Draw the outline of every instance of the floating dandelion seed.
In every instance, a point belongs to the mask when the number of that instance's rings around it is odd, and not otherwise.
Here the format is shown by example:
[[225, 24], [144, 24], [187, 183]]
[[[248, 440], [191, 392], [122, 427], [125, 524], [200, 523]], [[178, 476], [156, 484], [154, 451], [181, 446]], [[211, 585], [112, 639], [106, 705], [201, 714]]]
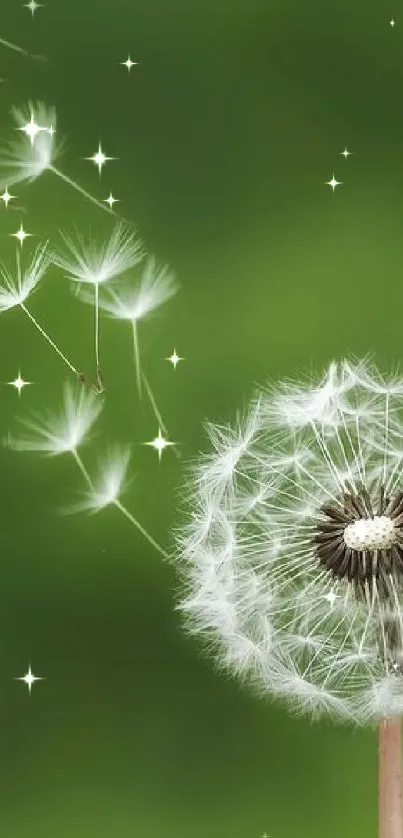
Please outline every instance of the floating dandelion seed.
[[110, 237], [104, 244], [100, 244], [90, 239], [86, 241], [77, 232], [75, 238], [61, 234], [69, 255], [55, 253], [53, 258], [56, 265], [65, 271], [68, 279], [80, 284], [92, 285], [95, 293], [91, 299], [95, 311], [94, 326], [94, 348], [97, 380], [99, 388], [103, 389], [99, 350], [99, 286], [117, 277], [138, 263], [143, 257], [144, 253], [142, 245], [136, 234], [120, 221], [115, 227]]
[[168, 554], [121, 502], [120, 497], [124, 490], [130, 457], [130, 449], [116, 445], [110, 449], [100, 463], [99, 474], [97, 481], [92, 481], [84, 465], [80, 459], [80, 468], [88, 487], [83, 499], [65, 510], [68, 513], [86, 511], [96, 513], [111, 505], [115, 506], [135, 527], [143, 536], [159, 553], [168, 559]]
[[[116, 215], [113, 209], [94, 197], [55, 166], [55, 162], [63, 150], [63, 144], [55, 142], [54, 138], [56, 121], [56, 112], [54, 108], [47, 106], [41, 101], [24, 107], [12, 108], [12, 114], [15, 122], [20, 132], [13, 137], [4, 148], [0, 150], [0, 169], [5, 170], [5, 174], [0, 178], [0, 189], [4, 188], [7, 184], [11, 187], [16, 184], [25, 182], [32, 183], [46, 171], [50, 171], [69, 185], [94, 204], [109, 214]], [[26, 135], [26, 129], [30, 124], [42, 127], [31, 142], [31, 137]]]
[[[401, 811], [392, 771], [401, 772], [400, 761], [393, 765], [400, 739], [400, 718], [403, 708], [403, 379], [396, 376], [385, 380], [368, 362], [331, 364], [321, 383], [301, 385], [290, 383], [260, 394], [235, 428], [208, 427], [214, 451], [202, 461], [193, 478], [192, 522], [177, 535], [184, 589], [181, 605], [191, 631], [205, 634], [215, 645], [218, 662], [254, 684], [259, 691], [286, 699], [297, 709], [317, 716], [326, 712], [342, 721], [359, 723], [380, 722], [380, 818], [382, 838], [401, 835]], [[400, 828], [392, 834], [385, 825], [385, 810]]]
[[168, 557], [167, 553], [120, 501], [120, 495], [124, 487], [130, 456], [129, 449], [117, 446], [109, 450], [102, 462], [98, 481], [93, 482], [82, 460], [78, 450], [85, 442], [89, 441], [94, 425], [103, 409], [103, 401], [101, 396], [82, 389], [74, 389], [68, 384], [64, 387], [62, 410], [56, 413], [36, 414], [31, 418], [24, 418], [19, 421], [29, 432], [29, 436], [16, 438], [9, 436], [4, 442], [11, 449], [22, 452], [38, 452], [53, 456], [68, 453], [72, 455], [88, 487], [83, 500], [69, 507], [66, 512], [90, 511], [97, 512], [109, 505], [114, 505], [132, 524], [164, 557]]
[[27, 315], [31, 322], [66, 365], [82, 382], [84, 377], [69, 360], [29, 310], [26, 305], [26, 301], [33, 292], [46, 273], [52, 261], [50, 253], [47, 248], [47, 242], [43, 245], [37, 247], [30, 261], [24, 270], [21, 265], [21, 257], [18, 249], [16, 256], [16, 266], [13, 270], [0, 263], [0, 313], [4, 312], [17, 306]]
[[[141, 398], [143, 383], [153, 411], [157, 421], [163, 430], [167, 432], [150, 385], [141, 368], [138, 329], [139, 322], [145, 319], [175, 295], [178, 289], [174, 274], [165, 266], [159, 267], [152, 255], [146, 260], [137, 283], [115, 288], [107, 288], [105, 294], [99, 300], [99, 306], [113, 318], [128, 321], [131, 326], [133, 349], [133, 357], [138, 393]], [[83, 290], [79, 289], [78, 296], [85, 302], [92, 302], [92, 297]]]
[[6, 441], [7, 445], [17, 451], [25, 451], [39, 452], [52, 456], [70, 453], [77, 459], [77, 449], [89, 440], [90, 433], [103, 408], [103, 401], [99, 395], [87, 390], [66, 384], [64, 388], [62, 409], [58, 412], [35, 413], [32, 418], [21, 418], [20, 423], [30, 432], [27, 437], [13, 438], [9, 437]]

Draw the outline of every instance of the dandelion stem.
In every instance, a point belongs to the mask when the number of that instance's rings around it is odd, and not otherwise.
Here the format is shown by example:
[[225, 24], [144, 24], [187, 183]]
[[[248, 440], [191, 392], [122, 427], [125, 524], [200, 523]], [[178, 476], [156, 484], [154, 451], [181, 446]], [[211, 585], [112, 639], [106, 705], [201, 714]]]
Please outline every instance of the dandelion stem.
[[23, 303], [20, 303], [20, 307], [25, 313], [38, 330], [40, 333], [55, 351], [73, 373], [80, 379], [81, 374], [68, 359], [62, 352], [48, 334], [42, 327], [34, 317]]
[[401, 719], [397, 717], [383, 720], [379, 725], [379, 838], [402, 838], [403, 832], [402, 785], [402, 734]]
[[162, 555], [166, 558], [169, 558], [168, 554], [153, 538], [143, 527], [135, 517], [123, 506], [119, 500], [115, 500], [113, 503], [125, 516], [142, 534], [155, 549]]
[[1, 44], [27, 57], [36, 59], [41, 60], [46, 60], [44, 56], [38, 55], [33, 54], [22, 48], [8, 41], [3, 38], [0, 38], [0, 44]]
[[145, 372], [141, 372], [141, 376], [153, 411], [159, 425], [159, 426], [164, 433], [168, 434], [168, 431], [157, 405], [152, 390], [144, 373]]
[[54, 166], [50, 165], [48, 169], [79, 192], [82, 195], [104, 211], [113, 216], [118, 217], [117, 213], [89, 193], [78, 184]]
[[94, 283], [94, 303], [95, 311], [94, 334], [95, 354], [97, 387], [101, 393], [104, 388], [100, 366], [99, 345], [99, 287], [98, 283]]
[[76, 450], [73, 448], [71, 452], [79, 469], [83, 476], [87, 484], [92, 491], [93, 488], [93, 484], [81, 458]]
[[139, 346], [136, 320], [132, 320], [133, 353], [135, 369], [137, 386], [137, 388], [139, 397], [141, 398], [141, 374], [140, 361]]

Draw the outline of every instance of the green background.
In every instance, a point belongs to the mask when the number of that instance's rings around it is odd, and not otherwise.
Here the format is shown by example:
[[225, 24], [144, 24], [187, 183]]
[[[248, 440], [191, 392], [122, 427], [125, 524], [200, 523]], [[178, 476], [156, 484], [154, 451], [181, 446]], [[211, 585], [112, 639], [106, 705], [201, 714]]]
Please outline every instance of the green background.
[[[4, 139], [11, 133], [10, 105], [40, 99], [57, 107], [59, 137], [68, 137], [60, 168], [102, 200], [111, 192], [122, 201], [115, 207], [135, 222], [148, 248], [176, 269], [181, 293], [140, 330], [144, 364], [181, 458], [166, 450], [160, 465], [154, 450], [140, 445], [158, 432], [148, 407], [139, 408], [132, 376], [129, 327], [103, 319], [102, 342], [107, 391], [99, 435], [83, 454], [90, 468], [109, 439], [133, 442], [133, 481], [124, 501], [159, 540], [169, 547], [186, 465], [204, 445], [203, 418], [226, 420], [249, 398], [255, 384], [320, 366], [338, 355], [373, 352], [384, 369], [398, 362], [402, 351], [403, 104], [403, 18], [393, 4], [345, 0], [254, 2], [132, 0], [51, 2], [31, 16], [18, 2], [3, 0], [0, 35], [48, 58], [38, 63], [0, 46], [0, 129]], [[293, 718], [285, 706], [257, 700], [247, 689], [217, 673], [198, 640], [185, 637], [174, 605], [178, 596], [176, 575], [114, 509], [96, 516], [61, 517], [58, 510], [74, 499], [82, 484], [73, 462], [1, 451], [1, 511], [0, 830], [8, 838], [160, 838], [270, 838], [376, 836], [376, 736], [373, 730], [355, 730]], [[0, 432], [5, 437], [31, 409], [57, 408], [66, 371], [19, 311], [2, 314], [0, 326], [0, 381], [11, 381], [19, 371], [33, 383], [18, 396], [13, 387], [1, 386]], [[24, 254], [45, 237], [57, 244], [58, 229], [109, 232], [109, 218], [48, 172], [32, 186], [10, 189], [26, 212], [0, 207], [1, 259], [14, 259], [15, 241], [7, 237], [22, 224], [36, 236], [24, 243]], [[31, 299], [31, 309], [78, 364], [90, 369], [92, 361], [91, 308], [78, 304], [59, 271], [52, 271]], [[107, 164], [100, 179], [94, 165], [82, 159], [95, 153], [100, 140], [107, 155], [119, 158]], [[30, 661], [34, 674], [46, 678], [31, 689], [13, 679], [26, 673]], [[175, 347], [186, 359], [174, 370], [164, 359]], [[129, 53], [140, 65], [129, 72], [119, 64]], [[334, 175], [344, 183], [334, 191], [323, 183]], [[353, 154], [346, 160], [339, 154], [346, 145]]]

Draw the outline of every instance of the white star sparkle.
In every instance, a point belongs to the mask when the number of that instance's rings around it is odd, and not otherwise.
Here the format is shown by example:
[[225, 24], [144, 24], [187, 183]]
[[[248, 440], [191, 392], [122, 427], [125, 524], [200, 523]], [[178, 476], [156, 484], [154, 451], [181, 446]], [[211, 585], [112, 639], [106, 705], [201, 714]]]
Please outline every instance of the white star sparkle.
[[111, 210], [112, 208], [114, 203], [119, 201], [120, 200], [113, 197], [112, 193], [110, 193], [108, 197], [109, 198], [103, 199], [109, 206]]
[[390, 22], [390, 26], [393, 28], [395, 24], [395, 21], [392, 19]]
[[16, 678], [16, 680], [20, 680], [25, 682], [27, 684], [29, 691], [29, 693], [31, 693], [31, 689], [33, 684], [37, 681], [39, 680], [43, 680], [43, 678], [35, 676], [33, 674], [31, 670], [31, 665], [29, 665], [29, 669], [27, 673], [23, 676]]
[[108, 161], [116, 159], [116, 158], [106, 156], [102, 150], [100, 142], [99, 145], [98, 150], [92, 157], [84, 158], [91, 161], [98, 167], [99, 174], [101, 174], [101, 170], [105, 163]]
[[4, 202], [6, 209], [8, 206], [8, 204], [10, 200], [16, 197], [17, 196], [11, 195], [8, 191], [8, 187], [6, 187], [4, 192], [0, 195], [0, 199]]
[[138, 62], [133, 62], [131, 59], [130, 54], [129, 54], [127, 59], [123, 62], [120, 62], [120, 64], [127, 67], [129, 74], [132, 66], [137, 66], [138, 64]]
[[340, 597], [339, 596], [335, 594], [336, 593], [332, 590], [327, 593], [327, 594], [323, 596], [323, 599], [327, 601], [329, 604], [332, 609], [336, 599]]
[[18, 392], [19, 397], [21, 394], [21, 390], [27, 385], [31, 384], [32, 382], [25, 381], [21, 376], [21, 374], [19, 370], [17, 377], [12, 381], [7, 382], [8, 385], [13, 386]]
[[36, 3], [36, 0], [29, 0], [31, 1], [25, 4], [22, 4], [23, 6], [31, 11], [32, 16], [34, 16], [35, 11], [39, 8], [43, 6], [43, 4], [40, 4]]
[[143, 443], [152, 447], [158, 452], [159, 461], [161, 460], [162, 452], [166, 447], [176, 444], [169, 441], [164, 438], [161, 433], [161, 429], [159, 429], [157, 437], [153, 440], [149, 442]]
[[332, 179], [327, 182], [325, 182], [326, 184], [331, 186], [333, 191], [333, 193], [336, 187], [337, 186], [342, 184], [342, 182], [338, 182], [335, 178], [334, 172], [332, 178]]
[[172, 354], [170, 357], [165, 358], [165, 360], [169, 361], [173, 366], [175, 370], [178, 362], [185, 359], [177, 355], [175, 347]]
[[21, 222], [20, 228], [16, 233], [10, 234], [12, 236], [18, 239], [21, 245], [21, 247], [26, 237], [33, 235], [31, 234], [26, 232], [23, 228], [23, 226]]
[[31, 114], [30, 121], [23, 126], [17, 129], [15, 129], [24, 132], [31, 142], [31, 145], [33, 145], [35, 140], [36, 135], [45, 129], [37, 124], [35, 120], [32, 111]]
[[349, 152], [346, 147], [340, 154], [343, 155], [347, 160], [347, 157], [353, 152]]

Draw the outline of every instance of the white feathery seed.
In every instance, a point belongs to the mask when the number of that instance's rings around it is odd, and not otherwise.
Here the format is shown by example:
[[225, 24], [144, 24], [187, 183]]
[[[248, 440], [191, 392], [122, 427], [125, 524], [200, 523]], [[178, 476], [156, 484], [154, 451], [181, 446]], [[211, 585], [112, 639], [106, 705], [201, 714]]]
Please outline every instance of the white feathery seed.
[[87, 239], [77, 232], [73, 235], [61, 234], [65, 247], [65, 252], [55, 251], [53, 255], [53, 259], [56, 265], [65, 271], [67, 278], [74, 282], [95, 285], [99, 285], [109, 281], [124, 273], [138, 263], [145, 256], [142, 244], [134, 232], [123, 222], [117, 222], [106, 242], [100, 242], [89, 236]]
[[93, 286], [93, 292], [92, 303], [94, 307], [94, 349], [97, 383], [99, 391], [103, 391], [103, 377], [101, 372], [99, 338], [99, 286], [121, 275], [138, 263], [144, 256], [143, 246], [134, 232], [123, 222], [117, 222], [109, 238], [103, 243], [99, 244], [90, 237], [87, 241], [77, 232], [74, 238], [61, 233], [68, 253], [63, 254], [56, 252], [53, 257], [55, 263], [66, 272], [66, 276], [75, 283]]
[[82, 499], [69, 507], [66, 511], [73, 513], [77, 512], [86, 511], [95, 513], [101, 511], [106, 507], [117, 502], [124, 490], [130, 458], [130, 450], [121, 446], [114, 446], [108, 450], [100, 462], [97, 480], [92, 483], [84, 494]]
[[21, 422], [31, 435], [23, 436], [14, 439], [10, 437], [6, 440], [7, 445], [17, 451], [23, 451], [42, 452], [51, 456], [67, 453], [74, 453], [89, 437], [91, 431], [102, 410], [103, 402], [101, 397], [77, 384], [75, 387], [67, 383], [64, 388], [62, 409], [58, 412], [50, 412], [28, 418], [21, 419]]
[[[52, 168], [54, 162], [62, 150], [62, 144], [55, 141], [54, 133], [56, 126], [56, 110], [52, 107], [48, 107], [41, 102], [37, 102], [21, 107], [13, 107], [11, 112], [16, 126], [13, 130], [13, 135], [5, 147], [0, 150], [0, 189], [24, 182], [32, 183], [45, 171]], [[28, 135], [21, 129], [33, 120], [40, 128], [32, 142]]]
[[0, 313], [19, 305], [23, 304], [35, 289], [47, 271], [51, 263], [51, 257], [46, 243], [36, 248], [33, 255], [25, 268], [22, 267], [20, 251], [16, 250], [16, 267], [11, 269], [3, 263], [0, 264]]
[[[145, 318], [174, 296], [178, 289], [174, 275], [167, 266], [157, 266], [155, 257], [149, 256], [136, 283], [119, 287], [113, 287], [107, 288], [105, 294], [100, 299], [100, 308], [106, 312], [114, 318], [135, 322]], [[78, 296], [85, 302], [91, 302], [91, 297], [83, 290], [78, 292]]]
[[30, 103], [26, 106], [13, 107], [11, 111], [15, 125], [12, 137], [4, 147], [0, 149], [0, 189], [22, 183], [32, 183], [46, 171], [51, 172], [103, 211], [117, 218], [117, 213], [108, 205], [94, 197], [75, 181], [54, 165], [63, 148], [64, 143], [58, 139], [58, 135], [56, 131], [56, 113], [55, 108], [40, 102]]

